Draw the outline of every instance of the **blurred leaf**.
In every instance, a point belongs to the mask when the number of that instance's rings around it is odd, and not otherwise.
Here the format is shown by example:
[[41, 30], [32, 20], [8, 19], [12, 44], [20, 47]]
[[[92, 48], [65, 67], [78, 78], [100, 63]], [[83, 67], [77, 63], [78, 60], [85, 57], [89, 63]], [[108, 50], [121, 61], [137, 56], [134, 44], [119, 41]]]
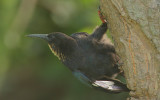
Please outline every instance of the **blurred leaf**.
[[[73, 33], [83, 31], [88, 33], [92, 33], [94, 28], [102, 23], [100, 22], [97, 12], [97, 9], [99, 4], [98, 0], [39, 0], [34, 4], [33, 0], [0, 0], [0, 17], [1, 21], [0, 26], [0, 73], [0, 99], [3, 100], [83, 100], [98, 100], [96, 99], [105, 100], [112, 100], [125, 99], [128, 95], [127, 93], [115, 95], [107, 94], [93, 89], [86, 86], [78, 81], [66, 67], [52, 54], [47, 45], [44, 41], [36, 40], [29, 38], [25, 37], [26, 34], [39, 33], [48, 33], [58, 31], [63, 32], [69, 35]], [[107, 36], [111, 37], [110, 35]]]

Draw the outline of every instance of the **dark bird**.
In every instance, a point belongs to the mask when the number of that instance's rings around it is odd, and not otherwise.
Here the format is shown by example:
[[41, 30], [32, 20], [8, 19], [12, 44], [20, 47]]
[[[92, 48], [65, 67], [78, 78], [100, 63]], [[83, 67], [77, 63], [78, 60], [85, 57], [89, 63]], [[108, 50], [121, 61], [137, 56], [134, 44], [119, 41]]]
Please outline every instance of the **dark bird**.
[[40, 38], [48, 42], [49, 46], [51, 50], [61, 61], [64, 65], [68, 67], [77, 78], [84, 83], [94, 88], [102, 90], [109, 93], [117, 93], [125, 91], [129, 91], [125, 84], [114, 78], [122, 72], [117, 68], [121, 66], [118, 65], [121, 65], [119, 56], [116, 54], [115, 49], [112, 43], [110, 42], [105, 33], [107, 29], [107, 23], [105, 22], [97, 28], [95, 30], [91, 35], [85, 32], [74, 33], [70, 36], [60, 32], [55, 32], [48, 34], [31, 34], [27, 36], [32, 37]]

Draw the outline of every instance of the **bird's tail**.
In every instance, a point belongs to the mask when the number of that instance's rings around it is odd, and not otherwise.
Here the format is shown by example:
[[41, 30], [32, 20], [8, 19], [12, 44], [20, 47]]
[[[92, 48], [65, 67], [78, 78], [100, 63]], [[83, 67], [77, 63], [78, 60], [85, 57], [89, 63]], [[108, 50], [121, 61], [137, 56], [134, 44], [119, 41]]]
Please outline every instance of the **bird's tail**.
[[93, 82], [92, 84], [94, 88], [102, 90], [105, 92], [110, 93], [117, 93], [124, 92], [128, 92], [131, 91], [127, 88], [126, 84], [123, 83], [118, 80], [114, 79], [106, 78], [108, 77], [104, 77], [100, 79]]

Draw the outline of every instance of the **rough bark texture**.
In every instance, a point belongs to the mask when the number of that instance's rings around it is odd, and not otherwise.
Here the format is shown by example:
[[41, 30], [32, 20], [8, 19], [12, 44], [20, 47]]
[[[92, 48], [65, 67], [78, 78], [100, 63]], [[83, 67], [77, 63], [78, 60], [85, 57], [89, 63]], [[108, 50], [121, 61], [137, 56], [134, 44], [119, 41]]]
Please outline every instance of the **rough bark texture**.
[[160, 100], [160, 0], [100, 0], [100, 3], [102, 11], [109, 24], [109, 28], [115, 44], [116, 50], [121, 57], [124, 62], [124, 66], [122, 68], [124, 71], [128, 87], [132, 90], [130, 93], [130, 98], [127, 99], [132, 100]]

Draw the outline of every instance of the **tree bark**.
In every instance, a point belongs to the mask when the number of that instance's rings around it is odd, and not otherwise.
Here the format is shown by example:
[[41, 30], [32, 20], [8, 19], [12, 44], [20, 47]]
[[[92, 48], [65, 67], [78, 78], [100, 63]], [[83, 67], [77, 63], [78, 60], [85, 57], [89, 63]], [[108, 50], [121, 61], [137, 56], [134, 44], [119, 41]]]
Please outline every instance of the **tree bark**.
[[124, 72], [128, 88], [131, 90], [129, 100], [160, 100], [160, 1], [158, 0], [100, 0], [100, 5], [103, 13], [109, 24], [109, 28], [114, 41], [115, 47], [117, 52], [120, 56], [124, 63], [124, 67], [123, 65], [122, 69]]

